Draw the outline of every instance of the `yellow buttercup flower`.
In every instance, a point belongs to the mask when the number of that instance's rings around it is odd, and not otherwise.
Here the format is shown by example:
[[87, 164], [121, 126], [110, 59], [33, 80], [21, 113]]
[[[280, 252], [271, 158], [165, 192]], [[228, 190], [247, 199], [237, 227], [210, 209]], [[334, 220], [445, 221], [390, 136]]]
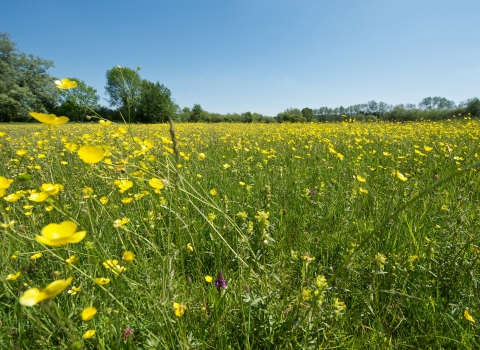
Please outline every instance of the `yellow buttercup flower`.
[[180, 317], [184, 314], [186, 310], [186, 306], [182, 304], [180, 304], [176, 302], [174, 302], [173, 305], [175, 311], [175, 315], [178, 317]]
[[53, 184], [45, 183], [47, 184], [42, 184], [41, 188], [44, 193], [45, 191], [48, 195], [52, 196], [58, 194], [62, 189], [63, 191], [64, 186], [60, 184]]
[[95, 335], [96, 331], [94, 330], [88, 330], [83, 334], [83, 338], [87, 339], [91, 338]]
[[104, 285], [109, 283], [110, 281], [110, 279], [109, 278], [105, 278], [101, 277], [103, 278], [96, 278], [94, 279], [95, 283], [99, 284], [100, 285]]
[[215, 189], [211, 189], [210, 192], [210, 194], [214, 196], [215, 195], [217, 194], [217, 190]]
[[77, 287], [73, 286], [72, 287], [71, 289], [66, 292], [71, 295], [75, 295], [81, 291], [81, 287]]
[[19, 299], [20, 304], [27, 306], [33, 306], [42, 301], [48, 299], [52, 298], [57, 295], [61, 293], [63, 290], [67, 288], [70, 283], [73, 279], [72, 277], [67, 279], [57, 280], [49, 284], [45, 289], [41, 290], [37, 288], [33, 288], [26, 291], [24, 293]]
[[65, 117], [66, 116], [57, 117], [56, 115], [52, 114], [48, 114], [33, 112], [28, 113], [34, 118], [42, 123], [47, 125], [51, 125], [55, 126], [63, 124], [69, 121], [69, 118]]
[[69, 264], [76, 264], [78, 261], [78, 257], [74, 255], [70, 256], [68, 259], [64, 260]]
[[29, 200], [36, 202], [42, 202], [46, 200], [49, 196], [50, 195], [46, 192], [42, 192], [37, 192], [33, 193], [29, 196]]
[[20, 271], [15, 274], [9, 274], [7, 275], [6, 280], [14, 281], [20, 277], [21, 275], [21, 271]]
[[202, 161], [206, 158], [206, 155], [203, 153], [199, 153], [198, 155], [198, 159]]
[[109, 200], [106, 196], [104, 196], [99, 199], [102, 204], [106, 204]]
[[33, 261], [38, 259], [44, 255], [40, 252], [35, 254], [34, 253], [31, 257], [30, 255], [30, 260], [32, 260]]
[[65, 221], [59, 224], [52, 223], [44, 227], [41, 232], [41, 236], [36, 236], [35, 239], [39, 242], [46, 245], [54, 246], [61, 246], [66, 245], [69, 243], [77, 243], [84, 239], [87, 231], [76, 232], [77, 225], [71, 221]]
[[129, 263], [133, 261], [135, 257], [135, 255], [134, 253], [130, 251], [127, 251], [123, 253], [123, 260], [128, 263]]
[[366, 182], [366, 178], [362, 177], [361, 175], [357, 175], [356, 178], [359, 182]]
[[97, 312], [97, 310], [95, 307], [91, 306], [91, 307], [86, 308], [82, 311], [81, 315], [82, 321], [86, 321], [85, 322], [90, 320], [94, 317]]
[[103, 160], [104, 156], [104, 154], [101, 148], [96, 146], [81, 146], [77, 153], [81, 160], [86, 163], [89, 164], [95, 164]]
[[205, 275], [205, 280], [207, 283], [211, 283], [213, 279], [213, 277], [208, 275], [206, 277]]
[[64, 79], [55, 81], [56, 86], [61, 89], [67, 89], [76, 88], [78, 83], [67, 78]]
[[163, 179], [155, 178], [151, 178], [151, 181], [150, 179], [149, 184], [152, 188], [160, 190], [164, 188], [164, 184], [162, 180]]
[[469, 314], [468, 310], [465, 309], [464, 311], [464, 315], [465, 319], [473, 323], [475, 323], [475, 321], [471, 315]]

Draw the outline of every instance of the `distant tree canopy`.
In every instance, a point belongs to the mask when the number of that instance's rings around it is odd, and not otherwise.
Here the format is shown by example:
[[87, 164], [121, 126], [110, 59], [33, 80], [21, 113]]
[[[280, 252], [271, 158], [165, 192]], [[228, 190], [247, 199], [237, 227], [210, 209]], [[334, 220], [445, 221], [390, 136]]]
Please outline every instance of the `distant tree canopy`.
[[30, 118], [28, 114], [31, 111], [41, 112], [45, 113], [51, 110], [56, 106], [58, 99], [58, 92], [54, 82], [55, 79], [47, 73], [48, 69], [54, 67], [53, 61], [43, 59], [39, 57], [19, 52], [16, 43], [12, 42], [8, 33], [0, 32], [0, 121], [25, 120]]
[[155, 123], [168, 121], [168, 116], [174, 118], [178, 108], [172, 99], [170, 90], [158, 82], [154, 83], [147, 80], [142, 80], [139, 73], [140, 67], [135, 70], [125, 67], [116, 66], [106, 72], [106, 83], [105, 90], [109, 97], [110, 106], [118, 108], [126, 120], [130, 122]]

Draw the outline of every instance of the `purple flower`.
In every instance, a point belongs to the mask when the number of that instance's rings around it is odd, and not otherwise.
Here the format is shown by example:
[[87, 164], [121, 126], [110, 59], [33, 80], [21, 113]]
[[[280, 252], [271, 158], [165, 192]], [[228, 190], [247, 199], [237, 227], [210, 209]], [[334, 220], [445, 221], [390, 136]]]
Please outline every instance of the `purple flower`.
[[227, 286], [226, 281], [221, 270], [220, 270], [214, 283], [216, 288], [220, 294], [222, 287], [223, 289], [227, 288]]
[[123, 337], [126, 341], [131, 335], [132, 337], [133, 332], [131, 328], [129, 327], [128, 327], [123, 330]]

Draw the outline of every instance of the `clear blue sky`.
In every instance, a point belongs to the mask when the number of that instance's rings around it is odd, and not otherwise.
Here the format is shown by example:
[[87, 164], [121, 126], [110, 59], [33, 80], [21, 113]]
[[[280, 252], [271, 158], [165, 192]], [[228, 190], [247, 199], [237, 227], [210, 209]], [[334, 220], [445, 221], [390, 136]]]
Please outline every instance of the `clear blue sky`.
[[417, 103], [427, 96], [441, 96], [458, 102], [480, 95], [480, 0], [169, 0], [108, 1], [104, 0], [59, 1], [47, 0], [0, 0], [0, 31], [9, 32], [21, 51], [53, 60], [56, 67], [49, 72], [58, 77], [78, 77], [97, 90], [103, 99], [106, 70], [118, 65], [134, 68], [141, 65], [141, 78], [160, 82], [170, 89], [173, 97], [181, 107], [191, 107], [198, 102], [206, 111], [222, 113], [250, 111], [273, 116], [287, 108], [348, 106], [373, 100], [391, 103]]

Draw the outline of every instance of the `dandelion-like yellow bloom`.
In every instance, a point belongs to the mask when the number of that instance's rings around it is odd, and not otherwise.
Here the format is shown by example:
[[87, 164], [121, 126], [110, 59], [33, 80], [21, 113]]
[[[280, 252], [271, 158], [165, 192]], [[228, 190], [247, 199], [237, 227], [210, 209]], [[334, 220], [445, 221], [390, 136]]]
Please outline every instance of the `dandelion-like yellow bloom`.
[[90, 320], [94, 317], [97, 312], [97, 310], [95, 307], [91, 306], [84, 309], [81, 314], [81, 319], [86, 322]]
[[175, 311], [175, 315], [178, 317], [180, 317], [184, 314], [186, 310], [186, 306], [182, 304], [175, 302], [174, 301], [173, 306]]
[[203, 153], [199, 153], [198, 155], [198, 159], [202, 161], [206, 158], [206, 155]]
[[42, 301], [48, 299], [52, 298], [57, 295], [61, 293], [63, 290], [67, 288], [70, 283], [73, 279], [72, 277], [67, 279], [57, 280], [49, 284], [45, 289], [41, 290], [37, 288], [33, 288], [26, 291], [24, 293], [19, 299], [20, 304], [27, 306], [33, 306]]
[[84, 239], [87, 231], [76, 232], [77, 225], [71, 221], [65, 221], [59, 224], [52, 223], [44, 227], [41, 232], [41, 236], [36, 236], [35, 239], [39, 242], [46, 245], [54, 246], [61, 246], [66, 245], [69, 243], [77, 243]]
[[76, 88], [78, 83], [67, 78], [64, 79], [55, 81], [56, 86], [61, 89], [67, 89]]
[[89, 339], [93, 337], [95, 335], [96, 331], [94, 330], [88, 330], [83, 334], [83, 338], [85, 339]]
[[121, 179], [123, 180], [119, 180], [115, 181], [115, 185], [120, 189], [119, 192], [122, 193], [123, 193], [132, 187], [133, 187], [133, 182], [129, 180]]
[[102, 204], [104, 204], [108, 203], [109, 199], [105, 196], [104, 196], [99, 199]]
[[206, 277], [205, 275], [205, 280], [207, 283], [211, 283], [213, 279], [213, 277], [208, 275]]
[[81, 160], [86, 163], [89, 164], [94, 164], [98, 163], [103, 160], [104, 156], [104, 154], [101, 148], [96, 146], [81, 146], [77, 153]]
[[57, 117], [56, 115], [52, 114], [48, 114], [33, 112], [28, 113], [34, 118], [42, 123], [47, 125], [51, 125], [55, 126], [63, 124], [69, 121], [69, 118], [65, 117], [66, 116]]
[[211, 189], [210, 192], [211, 195], [213, 196], [217, 195], [217, 190], [215, 189]]

